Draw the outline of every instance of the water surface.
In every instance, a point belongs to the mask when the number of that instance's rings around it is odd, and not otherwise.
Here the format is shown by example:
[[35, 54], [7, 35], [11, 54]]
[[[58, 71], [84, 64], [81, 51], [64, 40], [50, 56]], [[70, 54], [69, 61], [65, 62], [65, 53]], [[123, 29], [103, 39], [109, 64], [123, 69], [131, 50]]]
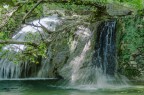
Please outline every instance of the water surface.
[[57, 80], [49, 80], [45, 79], [37, 80], [32, 79], [30, 80], [26, 80], [22, 79], [24, 80], [0, 80], [0, 95], [144, 95], [144, 85], [132, 85], [128, 87], [116, 87], [108, 88], [90, 89], [90, 87], [87, 88], [85, 85], [85, 89], [80, 88], [76, 87], [75, 88], [73, 87], [59, 86], [55, 86], [57, 82]]

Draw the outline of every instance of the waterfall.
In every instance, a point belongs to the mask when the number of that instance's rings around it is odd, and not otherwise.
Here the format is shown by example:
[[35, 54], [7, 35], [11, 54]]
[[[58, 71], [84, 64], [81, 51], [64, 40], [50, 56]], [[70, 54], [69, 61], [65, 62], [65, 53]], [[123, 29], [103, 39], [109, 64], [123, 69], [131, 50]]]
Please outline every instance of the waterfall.
[[[117, 66], [116, 47], [116, 33], [115, 29], [116, 25], [116, 21], [109, 20], [111, 21], [107, 21], [103, 22], [98, 26], [97, 31], [94, 32], [98, 33], [96, 35], [95, 46], [93, 54], [92, 53], [91, 49], [92, 43], [90, 39], [83, 47], [83, 48], [80, 54], [74, 57], [73, 60], [70, 61], [71, 75], [69, 75], [70, 77], [70, 87], [75, 87], [79, 89], [86, 89], [105, 88], [109, 88], [117, 86], [118, 87], [124, 86], [128, 86], [127, 82], [128, 80], [124, 76], [117, 74], [116, 68]], [[65, 69], [65, 72], [69, 70], [67, 69]], [[92, 36], [88, 36], [89, 39]], [[69, 66], [65, 67], [68, 68], [68, 67]], [[91, 62], [90, 60], [91, 57]]]
[[[82, 25], [78, 25], [71, 30], [70, 29], [66, 29], [66, 34], [67, 36], [65, 38], [62, 36], [65, 32], [61, 32], [61, 36], [59, 32], [57, 37], [62, 39], [56, 43], [55, 42], [50, 44], [47, 48], [47, 58], [40, 58], [41, 62], [41, 64], [34, 64], [29, 62], [31, 61], [27, 60], [21, 60], [16, 63], [15, 62], [17, 59], [18, 54], [22, 54], [25, 49], [27, 49], [26, 45], [19, 44], [21, 45], [13, 44], [7, 45], [2, 48], [3, 52], [0, 52], [0, 56], [2, 56], [0, 60], [0, 78], [2, 79], [25, 78], [53, 78], [57, 77], [65, 79], [69, 81], [68, 83], [71, 87], [72, 86], [83, 88], [88, 87], [100, 88], [109, 87], [120, 84], [120, 85], [127, 84], [125, 78], [120, 75], [117, 74], [117, 70], [116, 68], [117, 64], [116, 49], [116, 21], [110, 20], [101, 23], [96, 30], [91, 29], [89, 26], [81, 24]], [[47, 39], [49, 40], [50, 35], [44, 32], [44, 30], [40, 27], [38, 26], [42, 25], [48, 30], [52, 32], [55, 32], [58, 26], [62, 25], [62, 19], [61, 19], [57, 16], [53, 15], [48, 17], [42, 18], [28, 23], [28, 25], [24, 25], [12, 38], [12, 40], [21, 41], [29, 41], [39, 43], [43, 36], [43, 39]], [[65, 24], [71, 24], [71, 21], [65, 21]], [[74, 35], [70, 35], [71, 31]], [[96, 37], [95, 37], [94, 33], [95, 31], [96, 33]]]
[[115, 73], [116, 69], [116, 48], [115, 43], [116, 35], [115, 31], [116, 33], [115, 28], [116, 22], [114, 21], [106, 21], [108, 22], [104, 22], [99, 25], [97, 32], [97, 38], [95, 48], [95, 52], [93, 58], [93, 65], [95, 65], [97, 67], [102, 69], [103, 73], [103, 74], [112, 75], [112, 77]]
[[[38, 72], [44, 71], [42, 70], [44, 69], [48, 69], [48, 63], [47, 65], [45, 61], [43, 64], [39, 64], [37, 65], [33, 63], [30, 63], [29, 60], [17, 60], [17, 58], [18, 54], [22, 54], [22, 52], [28, 47], [25, 45], [19, 44], [11, 44], [7, 45], [2, 48], [2, 52], [0, 52], [1, 59], [0, 60], [0, 78], [4, 79], [21, 78], [28, 78], [32, 77], [36, 78], [44, 78], [48, 76], [45, 74], [41, 74], [40, 76]], [[56, 31], [57, 26], [61, 24], [62, 22], [58, 17], [57, 15], [53, 15], [51, 16], [45, 17], [28, 23], [28, 24], [22, 26], [22, 28], [13, 36], [11, 40], [18, 41], [27, 41], [39, 43], [43, 36], [43, 39], [47, 39], [48, 35], [48, 34], [44, 32], [42, 28], [39, 26], [43, 26], [48, 30], [52, 32]], [[17, 61], [19, 61], [15, 63], [15, 59]], [[46, 71], [45, 73], [47, 73]], [[41, 68], [42, 67], [44, 68]]]
[[[81, 52], [80, 55], [75, 56], [75, 58], [70, 62], [70, 66], [72, 69], [71, 79], [71, 83], [88, 84], [95, 84], [102, 83], [106, 82], [108, 78], [114, 77], [114, 76], [116, 72], [116, 53], [115, 40], [116, 38], [115, 31], [116, 33], [115, 28], [116, 22], [114, 21], [105, 21], [107, 22], [102, 22], [98, 27], [96, 33], [97, 31], [96, 37], [97, 35], [95, 42], [96, 40], [94, 53], [90, 62], [84, 63], [87, 59], [87, 55], [89, 51], [91, 48], [91, 41], [90, 41], [87, 43], [86, 43]], [[92, 36], [88, 36], [89, 39]], [[86, 66], [83, 65], [87, 64], [86, 65]]]

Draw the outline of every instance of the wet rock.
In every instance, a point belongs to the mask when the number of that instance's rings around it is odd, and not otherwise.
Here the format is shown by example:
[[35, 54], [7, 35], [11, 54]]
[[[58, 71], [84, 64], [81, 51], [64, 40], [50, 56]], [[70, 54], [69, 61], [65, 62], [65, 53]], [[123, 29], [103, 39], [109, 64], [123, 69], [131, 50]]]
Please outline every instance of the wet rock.
[[130, 63], [133, 67], [137, 67], [137, 62], [133, 61], [130, 61]]
[[132, 13], [132, 9], [129, 8], [122, 5], [113, 3], [114, 4], [107, 4], [106, 9], [107, 13], [112, 16], [118, 16], [131, 15]]

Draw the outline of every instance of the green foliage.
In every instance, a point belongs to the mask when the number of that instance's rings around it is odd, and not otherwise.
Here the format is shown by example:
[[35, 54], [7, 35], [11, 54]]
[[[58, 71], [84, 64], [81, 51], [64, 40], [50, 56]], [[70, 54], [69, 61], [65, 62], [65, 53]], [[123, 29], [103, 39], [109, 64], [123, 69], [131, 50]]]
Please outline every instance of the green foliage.
[[47, 57], [46, 54], [47, 49], [45, 44], [44, 43], [40, 43], [38, 47], [37, 48], [32, 46], [26, 46], [26, 49], [22, 51], [17, 52], [12, 50], [5, 50], [1, 51], [1, 56], [0, 57], [4, 59], [6, 58], [7, 59], [12, 62], [17, 64], [18, 63], [22, 62], [26, 62], [38, 64], [42, 61], [41, 60], [40, 58], [46, 58]]
[[58, 10], [70, 10], [68, 11], [72, 10], [70, 11], [75, 11], [78, 10], [76, 11], [81, 10], [89, 10], [90, 11], [95, 7], [91, 6], [77, 5], [73, 3], [61, 4], [63, 3], [58, 4], [56, 3], [53, 3], [49, 4], [45, 4], [45, 7], [46, 5], [49, 9]]
[[128, 4], [127, 5], [139, 10], [144, 8], [144, 1], [142, 0], [117, 0], [120, 2], [124, 4]]
[[[123, 68], [123, 74], [124, 74], [131, 77], [137, 76], [141, 74], [140, 70], [144, 70], [144, 63], [143, 65], [144, 59], [143, 60], [144, 50], [144, 43], [143, 45], [144, 41], [144, 31], [143, 33], [144, 29], [144, 22], [143, 17], [139, 16], [134, 16], [136, 17], [130, 17], [122, 18], [121, 24], [122, 22], [123, 24], [124, 25], [120, 28], [124, 30], [121, 30], [118, 32], [122, 31], [124, 31], [120, 33], [123, 33], [118, 35], [118, 36], [123, 35], [121, 41], [120, 41], [121, 46], [118, 48], [120, 48], [119, 59], [119, 64], [120, 68]], [[132, 74], [133, 72], [133, 76]]]
[[[0, 29], [0, 39], [3, 40], [11, 39], [12, 36], [18, 29], [19, 31], [18, 27], [21, 27], [22, 23], [23, 22], [21, 22], [25, 14], [27, 14], [27, 13], [35, 4], [33, 0], [26, 0], [24, 1], [31, 3], [29, 4], [22, 2], [20, 2], [25, 0], [13, 0], [10, 2], [13, 2], [15, 4], [19, 3], [23, 3], [23, 6], [18, 9], [12, 17], [11, 16], [5, 26]], [[39, 56], [45, 57], [45, 49], [46, 51], [44, 44], [45, 43], [41, 44], [37, 47], [38, 48], [31, 46], [28, 45], [26, 50], [25, 51], [16, 53], [12, 51], [11, 52], [10, 50], [11, 54], [10, 53], [7, 53], [11, 55], [9, 57], [8, 59], [14, 63], [20, 63], [18, 62], [28, 60], [33, 63], [37, 63], [39, 62], [37, 60]], [[4, 1], [3, 0], [3, 4], [7, 6], [8, 7], [6, 7], [2, 5], [0, 5], [0, 21], [3, 20], [1, 21], [5, 20], [4, 18], [6, 14], [10, 9], [14, 7], [14, 5], [11, 6], [8, 2]], [[36, 18], [38, 18], [42, 16], [42, 5], [40, 5], [30, 14], [32, 15], [29, 15], [27, 19], [32, 20]], [[27, 41], [31, 41], [40, 42], [38, 38], [39, 34], [38, 36], [39, 33], [34, 35], [33, 34], [29, 34], [29, 36], [24, 39]], [[10, 51], [6, 51], [2, 50], [3, 54], [5, 54]], [[2, 45], [1, 43], [0, 48], [1, 48], [6, 45]], [[6, 56], [8, 55], [4, 56], [2, 57], [8, 57]], [[16, 57], [13, 57], [14, 56]]]

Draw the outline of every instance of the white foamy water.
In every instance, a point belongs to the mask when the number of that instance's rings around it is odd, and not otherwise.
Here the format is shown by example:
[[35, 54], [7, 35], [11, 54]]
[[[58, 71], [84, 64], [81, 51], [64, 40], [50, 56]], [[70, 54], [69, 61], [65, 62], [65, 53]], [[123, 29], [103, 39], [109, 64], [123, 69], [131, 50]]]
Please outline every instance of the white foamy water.
[[72, 73], [71, 78], [71, 82], [74, 83], [78, 80], [79, 80], [80, 76], [79, 78], [79, 73], [80, 67], [81, 67], [85, 57], [87, 51], [89, 50], [90, 46], [90, 41], [87, 43], [86, 44], [81, 54], [80, 55], [75, 57], [70, 63], [70, 64], [72, 67]]
[[27, 47], [26, 46], [21, 44], [22, 45], [13, 44], [9, 44], [11, 45], [8, 45], [2, 48], [5, 50], [14, 51], [18, 52], [23, 50]]

